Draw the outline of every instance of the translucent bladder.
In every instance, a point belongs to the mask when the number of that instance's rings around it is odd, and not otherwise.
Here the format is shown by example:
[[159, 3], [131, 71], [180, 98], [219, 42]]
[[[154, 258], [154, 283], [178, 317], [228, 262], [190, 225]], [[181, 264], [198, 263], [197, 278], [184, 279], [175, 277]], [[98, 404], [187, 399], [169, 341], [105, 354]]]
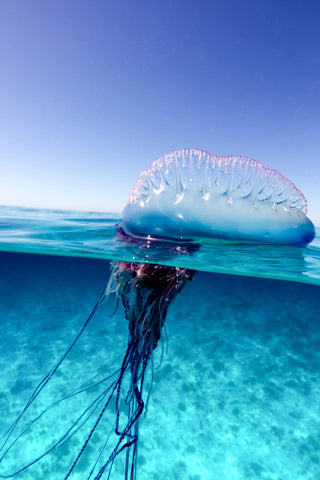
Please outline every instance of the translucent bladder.
[[304, 246], [313, 240], [315, 233], [314, 225], [307, 217], [307, 202], [301, 191], [297, 189], [293, 183], [276, 171], [266, 168], [260, 163], [250, 158], [238, 156], [212, 156], [207, 152], [197, 149], [184, 149], [163, 156], [153, 163], [148, 170], [141, 172], [135, 185], [130, 194], [129, 200], [122, 214], [122, 227], [127, 234], [139, 238], [154, 238], [175, 241], [194, 241], [206, 242], [219, 239], [261, 242], [273, 244]]

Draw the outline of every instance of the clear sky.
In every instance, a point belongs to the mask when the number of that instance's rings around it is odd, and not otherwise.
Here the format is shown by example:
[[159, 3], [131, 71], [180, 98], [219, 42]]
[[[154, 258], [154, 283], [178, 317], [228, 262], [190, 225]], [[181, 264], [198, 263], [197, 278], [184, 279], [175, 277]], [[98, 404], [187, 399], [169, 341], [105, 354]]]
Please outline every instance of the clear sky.
[[161, 155], [180, 148], [197, 147], [218, 155], [236, 154], [249, 156], [278, 171], [293, 181], [308, 199], [310, 217], [320, 224], [320, 2], [315, 0], [156, 0], [0, 0], [0, 204], [120, 212], [140, 171]]

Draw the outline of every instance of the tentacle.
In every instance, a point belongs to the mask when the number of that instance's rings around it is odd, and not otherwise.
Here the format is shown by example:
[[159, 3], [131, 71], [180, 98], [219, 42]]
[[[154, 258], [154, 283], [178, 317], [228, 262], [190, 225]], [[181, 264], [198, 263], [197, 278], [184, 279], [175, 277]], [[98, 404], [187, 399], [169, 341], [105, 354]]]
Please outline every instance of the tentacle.
[[[18, 440], [22, 438], [29, 428], [51, 409], [63, 401], [113, 379], [110, 383], [78, 417], [61, 437], [40, 455], [26, 465], [10, 475], [0, 475], [0, 478], [12, 478], [36, 463], [57, 447], [68, 440], [83, 427], [94, 414], [97, 416], [76, 456], [63, 479], [68, 480], [86, 449], [108, 408], [112, 399], [115, 399], [115, 421], [112, 429], [104, 442], [87, 478], [89, 480], [95, 475], [94, 479], [99, 480], [105, 473], [109, 479], [115, 459], [123, 450], [127, 450], [126, 457], [125, 480], [136, 480], [137, 454], [139, 431], [139, 419], [145, 408], [143, 397], [143, 388], [147, 368], [153, 353], [161, 337], [161, 332], [164, 326], [169, 306], [186, 283], [193, 276], [194, 272], [178, 268], [153, 265], [116, 262], [106, 289], [103, 293], [76, 337], [57, 363], [40, 382], [16, 420], [5, 432], [1, 449], [0, 463]], [[9, 440], [20, 420], [53, 376], [79, 339], [97, 310], [104, 304], [111, 294], [115, 294], [118, 300], [122, 301], [129, 326], [129, 342], [120, 368], [113, 374], [91, 384], [86, 384], [48, 406], [8, 445]], [[111, 436], [112, 430], [117, 437], [114, 448], [105, 460], [100, 463]], [[121, 397], [128, 407], [127, 418], [124, 423], [120, 414], [120, 405]], [[153, 363], [152, 361], [151, 386], [147, 396], [146, 406], [149, 400], [153, 375]], [[128, 390], [124, 393], [124, 387], [130, 376], [130, 384]]]
[[[30, 397], [20, 413], [13, 423], [8, 428], [1, 437], [2, 443], [0, 447], [0, 465], [5, 457], [16, 443], [30, 428], [33, 424], [49, 410], [59, 403], [94, 386], [94, 385], [79, 390], [66, 396], [50, 405], [28, 424], [24, 430], [8, 445], [8, 443], [16, 428], [25, 414], [42, 391], [52, 378], [78, 341], [84, 332], [93, 317], [98, 310], [104, 306], [114, 291], [114, 285], [115, 279], [112, 273], [106, 289], [103, 293], [102, 293], [94, 307], [78, 333], [70, 345], [55, 365], [42, 379], [32, 393]], [[49, 453], [55, 448], [68, 439], [88, 420], [92, 413], [76, 428], [75, 427], [94, 404], [95, 402], [99, 401], [100, 395], [78, 418], [62, 437], [58, 440], [47, 450], [41, 455], [31, 462], [30, 462], [22, 468], [9, 475], [0, 474], [0, 478], [12, 478], [36, 463]], [[97, 385], [112, 377], [115, 373], [96, 384]], [[107, 395], [108, 389], [102, 395]]]

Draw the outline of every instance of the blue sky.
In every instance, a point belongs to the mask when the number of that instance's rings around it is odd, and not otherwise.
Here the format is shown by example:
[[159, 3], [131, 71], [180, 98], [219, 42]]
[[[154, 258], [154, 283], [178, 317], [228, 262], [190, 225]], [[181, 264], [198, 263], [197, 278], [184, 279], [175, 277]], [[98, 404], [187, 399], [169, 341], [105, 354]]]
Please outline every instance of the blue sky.
[[320, 224], [320, 32], [320, 3], [316, 0], [175, 0], [86, 0], [27, 0], [2, 0], [0, 4], [0, 204], [120, 212], [140, 171], [161, 155], [180, 148], [197, 147], [218, 155], [237, 154], [249, 156], [278, 171], [293, 181], [308, 199], [310, 217]]

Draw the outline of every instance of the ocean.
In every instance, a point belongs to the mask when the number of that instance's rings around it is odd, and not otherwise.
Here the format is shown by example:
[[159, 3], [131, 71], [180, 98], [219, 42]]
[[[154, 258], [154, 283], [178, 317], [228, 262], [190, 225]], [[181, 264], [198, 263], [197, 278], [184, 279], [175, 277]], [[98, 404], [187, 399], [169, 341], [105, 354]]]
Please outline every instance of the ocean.
[[[170, 246], [125, 244], [116, 238], [116, 215], [3, 208], [0, 212], [0, 333], [2, 341], [0, 352], [0, 478], [6, 478], [41, 456], [63, 437], [64, 441], [42, 458], [13, 478], [27, 480], [63, 480], [100, 413], [95, 401], [113, 381], [115, 372], [119, 369], [128, 344], [128, 322], [115, 297], [95, 314], [77, 343], [50, 380], [20, 419], [10, 437], [6, 435], [41, 380], [55, 365], [81, 329], [108, 282], [114, 261], [148, 262], [197, 270], [197, 274], [178, 295], [169, 310], [162, 336], [149, 367], [144, 390], [145, 410], [140, 421], [137, 480], [318, 480], [320, 476], [320, 246], [319, 230], [313, 243], [304, 248], [222, 243], [201, 246], [193, 252], [187, 249], [174, 250]], [[105, 463], [115, 443], [116, 404], [111, 401], [99, 426], [69, 478], [73, 480], [96, 478], [91, 467]], [[115, 460], [110, 479], [121, 480], [125, 478], [126, 451], [121, 451]], [[65, 435], [77, 420], [74, 436]], [[81, 416], [86, 410], [91, 415]]]

